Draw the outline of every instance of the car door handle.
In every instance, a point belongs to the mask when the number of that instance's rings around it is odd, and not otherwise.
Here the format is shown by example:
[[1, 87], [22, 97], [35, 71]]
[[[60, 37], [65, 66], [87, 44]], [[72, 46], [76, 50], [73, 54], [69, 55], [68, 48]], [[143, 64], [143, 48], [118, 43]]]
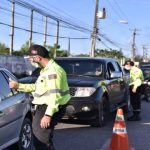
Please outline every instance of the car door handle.
[[2, 111], [0, 111], [0, 117], [4, 115], [5, 113]]

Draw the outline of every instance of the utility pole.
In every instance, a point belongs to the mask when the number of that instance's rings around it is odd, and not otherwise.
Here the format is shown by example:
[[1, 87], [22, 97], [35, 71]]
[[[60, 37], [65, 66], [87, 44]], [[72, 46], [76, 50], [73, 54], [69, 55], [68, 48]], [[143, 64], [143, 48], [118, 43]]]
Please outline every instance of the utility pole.
[[133, 36], [132, 47], [132, 57], [131, 55], [132, 59], [131, 57], [132, 61], [135, 61], [135, 53], [136, 49], [135, 46], [135, 42], [136, 30], [137, 32], [136, 27], [133, 32]]
[[47, 36], [47, 27], [48, 17], [46, 15], [45, 19], [45, 23], [44, 36], [44, 45], [46, 48]]
[[92, 57], [94, 57], [95, 50], [96, 44], [97, 30], [98, 17], [97, 16], [99, 4], [99, 0], [96, 0], [95, 14], [94, 21], [93, 29], [92, 38], [91, 52], [90, 55]]
[[10, 36], [11, 38], [10, 49], [9, 54], [12, 55], [13, 53], [14, 39], [14, 22], [15, 8], [15, 4], [14, 0], [12, 0], [12, 21], [11, 32]]
[[56, 41], [54, 49], [54, 59], [57, 55], [57, 53], [56, 55], [58, 46], [59, 40], [59, 20], [57, 20], [57, 24], [56, 37]]
[[135, 43], [135, 39], [137, 34], [137, 31], [141, 31], [136, 29], [136, 27], [133, 31], [133, 35], [131, 36], [133, 36], [132, 45], [132, 49], [131, 56], [132, 54], [131, 59], [133, 61], [135, 61], [136, 52]]
[[33, 26], [33, 10], [31, 10], [30, 23], [30, 31], [29, 44], [29, 48], [32, 44], [32, 38]]
[[142, 49], [143, 47], [143, 62], [147, 62], [148, 61], [147, 54], [147, 49], [145, 45], [143, 45]]
[[70, 56], [70, 38], [68, 38], [68, 56]]

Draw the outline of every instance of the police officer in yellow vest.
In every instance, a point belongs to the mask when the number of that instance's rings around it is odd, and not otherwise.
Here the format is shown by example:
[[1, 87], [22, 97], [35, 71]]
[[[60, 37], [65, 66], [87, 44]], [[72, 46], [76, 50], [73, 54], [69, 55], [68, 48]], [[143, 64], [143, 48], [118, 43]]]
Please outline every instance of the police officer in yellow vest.
[[32, 103], [36, 106], [36, 110], [33, 116], [33, 124], [32, 122], [34, 138], [33, 140], [34, 142], [34, 146], [36, 150], [54, 150], [53, 142], [52, 141], [54, 128], [57, 123], [64, 114], [65, 112], [66, 105], [70, 98], [69, 89], [67, 81], [66, 73], [65, 72], [54, 60], [49, 58], [49, 53], [45, 47], [38, 45], [34, 45], [29, 48], [29, 60], [33, 63], [37, 63], [40, 67], [41, 65], [42, 69], [38, 78], [35, 84], [24, 84], [18, 83], [14, 81], [10, 81], [9, 84], [10, 88], [14, 88], [18, 90], [18, 91], [29, 92], [33, 92], [34, 99], [33, 99]]
[[133, 110], [133, 115], [127, 119], [129, 120], [127, 121], [138, 121], [142, 118], [140, 117], [141, 107], [141, 98], [140, 100], [141, 92], [141, 87], [144, 80], [143, 74], [142, 70], [137, 67], [134, 66], [134, 62], [129, 60], [125, 62], [125, 68], [126, 70], [130, 70], [130, 89], [129, 87], [130, 93], [130, 97], [131, 103]]

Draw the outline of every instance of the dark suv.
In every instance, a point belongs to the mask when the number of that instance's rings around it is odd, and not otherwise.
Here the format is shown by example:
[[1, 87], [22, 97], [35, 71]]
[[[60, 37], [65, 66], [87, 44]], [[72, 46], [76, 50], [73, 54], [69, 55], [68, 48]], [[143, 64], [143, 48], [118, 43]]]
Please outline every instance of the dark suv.
[[148, 101], [146, 102], [150, 102], [150, 62], [146, 62], [144, 63], [140, 63], [140, 65], [139, 65], [141, 69], [143, 72], [144, 77], [144, 81], [142, 87], [142, 98], [141, 96], [142, 99]]
[[31, 104], [31, 99], [32, 99], [29, 93], [18, 92], [18, 91], [9, 88], [9, 78], [14, 79], [12, 80], [17, 80], [14, 75], [9, 72], [9, 71], [5, 69], [0, 67], [0, 150], [1, 150], [15, 143], [17, 144], [13, 145], [13, 149], [15, 150], [19, 149], [20, 150], [30, 150], [32, 145], [32, 128], [31, 121], [32, 123]]
[[105, 124], [109, 112], [115, 110], [119, 107], [123, 107], [124, 109], [128, 109], [129, 102], [128, 85], [127, 81], [124, 77], [124, 75], [121, 68], [119, 64], [115, 59], [105, 58], [75, 58], [69, 57], [71, 58], [58, 58], [57, 57], [56, 62], [63, 67], [66, 72], [68, 76], [68, 81], [70, 89], [70, 93], [72, 97], [68, 105], [66, 113], [66, 116], [70, 118], [74, 118], [90, 120], [90, 124], [93, 126], [102, 126]]

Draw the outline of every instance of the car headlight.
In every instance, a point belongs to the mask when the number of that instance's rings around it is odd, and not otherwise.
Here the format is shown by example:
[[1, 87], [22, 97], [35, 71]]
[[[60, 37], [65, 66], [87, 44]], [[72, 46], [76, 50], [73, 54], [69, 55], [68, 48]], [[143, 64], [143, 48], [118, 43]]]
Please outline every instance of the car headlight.
[[78, 87], [75, 93], [74, 97], [86, 97], [90, 96], [94, 93], [96, 89], [92, 87]]

